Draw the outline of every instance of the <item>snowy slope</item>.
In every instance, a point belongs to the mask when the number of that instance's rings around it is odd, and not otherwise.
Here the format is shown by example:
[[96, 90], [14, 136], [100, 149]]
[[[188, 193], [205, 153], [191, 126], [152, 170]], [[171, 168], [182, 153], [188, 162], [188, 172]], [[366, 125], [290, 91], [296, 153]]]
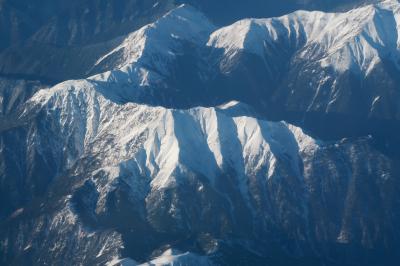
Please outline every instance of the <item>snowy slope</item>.
[[168, 75], [169, 65], [179, 53], [182, 43], [189, 42], [198, 47], [206, 46], [216, 49], [223, 49], [226, 55], [232, 57], [237, 53], [243, 51], [256, 54], [268, 60], [268, 56], [272, 51], [268, 51], [269, 45], [274, 44], [278, 45], [285, 49], [292, 49], [292, 53], [309, 60], [318, 60], [323, 68], [332, 66], [338, 71], [342, 72], [349, 69], [354, 68], [367, 74], [382, 57], [389, 54], [396, 60], [399, 52], [400, 42], [399, 32], [400, 14], [400, 4], [395, 0], [388, 0], [381, 3], [357, 8], [344, 13], [331, 13], [303, 11], [298, 11], [278, 18], [260, 19], [245, 19], [215, 31], [215, 26], [200, 12], [189, 6], [183, 5], [171, 11], [156, 22], [148, 25], [127, 36], [118, 47], [98, 59], [95, 68], [101, 66], [105, 69], [117, 69], [92, 78], [96, 80], [113, 80], [109, 77], [119, 78], [119, 74], [131, 74], [130, 78], [137, 77], [139, 85], [148, 84], [148, 80], [153, 74], [155, 79]]
[[[101, 73], [85, 79], [65, 81], [53, 87], [39, 90], [24, 104], [17, 103], [16, 115], [4, 121], [0, 133], [0, 181], [15, 182], [5, 200], [12, 201], [17, 194], [26, 195], [24, 208], [17, 208], [5, 222], [11, 221], [0, 232], [0, 252], [10, 256], [30, 253], [37, 262], [61, 261], [71, 254], [78, 254], [73, 263], [131, 265], [148, 260], [150, 264], [209, 264], [209, 258], [194, 254], [211, 254], [225, 262], [249, 253], [249, 257], [260, 257], [263, 265], [269, 261], [272, 250], [276, 259], [295, 266], [298, 258], [306, 258], [301, 264], [309, 265], [307, 258], [332, 260], [326, 250], [343, 243], [350, 245], [344, 252], [359, 250], [361, 258], [365, 249], [397, 250], [399, 234], [396, 226], [400, 221], [397, 208], [399, 200], [398, 159], [390, 157], [376, 146], [374, 136], [329, 141], [321, 141], [290, 123], [269, 121], [253, 107], [281, 97], [285, 101], [273, 103], [288, 110], [274, 110], [278, 116], [286, 111], [301, 112], [316, 110], [324, 114], [334, 105], [343, 114], [352, 103], [349, 99], [367, 98], [378, 109], [388, 99], [396, 103], [396, 84], [385, 74], [374, 76], [381, 86], [375, 88], [357, 87], [362, 94], [354, 96], [352, 83], [341, 83], [349, 69], [360, 77], [375, 74], [388, 52], [394, 61], [399, 51], [398, 29], [399, 5], [396, 1], [386, 1], [343, 13], [299, 12], [272, 19], [248, 19], [218, 30], [199, 12], [189, 6], [180, 6], [157, 21], [127, 36], [118, 46], [99, 58], [92, 71]], [[282, 65], [288, 65], [281, 84], [254, 78], [253, 71], [260, 67], [261, 76], [274, 75]], [[343, 127], [341, 123], [332, 123], [333, 128]], [[182, 108], [181, 101], [186, 101], [188, 108]], [[272, 85], [275, 92], [265, 93]], [[179, 254], [174, 248], [188, 252]], [[340, 263], [340, 255], [332, 261]]]
[[[368, 5], [342, 13], [299, 11], [278, 18], [260, 19], [245, 19], [219, 30], [198, 11], [185, 4], [170, 12], [153, 24], [148, 25], [129, 35], [114, 49], [99, 58], [91, 72], [101, 73], [88, 78], [98, 84], [99, 89], [107, 97], [119, 102], [135, 102], [172, 107], [210, 106], [233, 100], [264, 106], [279, 105], [282, 109], [272, 111], [277, 113], [294, 112], [300, 113], [315, 112], [353, 115], [367, 119], [371, 118], [391, 120], [400, 118], [400, 109], [397, 103], [400, 96], [396, 89], [398, 82], [400, 52], [399, 21], [400, 3], [388, 0], [378, 4]], [[377, 90], [378, 83], [384, 84]]]
[[111, 70], [90, 78], [97, 81], [118, 82], [125, 82], [132, 83], [137, 86], [144, 86], [160, 82], [164, 78], [170, 74], [170, 65], [181, 52], [182, 46], [186, 43], [192, 43], [196, 46], [202, 46], [207, 40], [209, 35], [215, 28], [207, 18], [203, 14], [191, 7], [186, 5], [182, 5], [168, 13], [154, 23], [147, 25], [127, 36], [120, 45], [105, 55], [99, 58], [94, 67], [98, 71], [101, 69]]
[[[265, 189], [258, 190], [258, 186], [265, 187], [269, 183], [290, 177], [300, 183], [304, 182], [301, 156], [319, 150], [319, 144], [300, 129], [284, 122], [270, 122], [251, 117], [256, 113], [248, 106], [234, 101], [221, 106], [205, 108], [200, 107], [183, 110], [132, 103], [121, 104], [103, 96], [96, 82], [88, 80], [65, 81], [52, 88], [39, 90], [29, 101], [20, 118], [33, 126], [27, 141], [30, 149], [40, 154], [52, 153], [46, 157], [60, 163], [56, 176], [71, 175], [71, 182], [77, 182], [63, 194], [58, 195], [62, 207], [48, 218], [51, 222], [50, 232], [57, 230], [68, 235], [73, 232], [72, 240], [98, 254], [95, 259], [116, 258], [109, 261], [110, 265], [132, 265], [133, 261], [128, 258], [121, 260], [120, 232], [110, 231], [103, 235], [83, 229], [79, 217], [89, 217], [100, 224], [107, 218], [118, 227], [123, 221], [114, 217], [116, 211], [131, 217], [132, 232], [137, 233], [136, 224], [154, 230], [143, 234], [159, 234], [156, 232], [184, 232], [205, 226], [207, 231], [226, 226], [224, 218], [231, 220], [229, 227], [245, 228], [253, 217], [268, 212], [259, 199], [267, 196]], [[183, 254], [166, 253], [148, 263], [157, 265], [188, 264], [210, 264], [208, 258], [187, 253]], [[127, 198], [114, 202], [113, 197], [122, 190], [127, 192]], [[221, 216], [203, 224], [202, 219], [211, 215], [220, 211]], [[55, 247], [55, 253], [62, 253], [65, 247], [60, 244]], [[191, 197], [185, 198], [186, 191], [193, 191]], [[246, 217], [243, 222], [238, 216], [238, 211]], [[301, 200], [300, 196], [303, 191], [293, 193]], [[301, 212], [294, 207], [296, 215], [302, 216]], [[35, 126], [36, 120], [45, 127]], [[65, 183], [61, 177], [57, 182]], [[55, 242], [68, 240], [63, 238]], [[98, 237], [100, 242], [93, 242]], [[213, 198], [211, 206], [209, 197]]]
[[[202, 174], [212, 186], [227, 169], [234, 169], [237, 178], [245, 180], [247, 176], [262, 176], [266, 180], [274, 176], [276, 163], [280, 160], [288, 161], [300, 178], [302, 173], [299, 167], [299, 153], [306, 149], [317, 148], [317, 144], [300, 129], [282, 122], [269, 122], [246, 116], [250, 108], [235, 102], [219, 107], [211, 108], [195, 108], [187, 110], [176, 110], [129, 103], [122, 105], [112, 102], [96, 90], [96, 85], [88, 81], [67, 81], [49, 90], [42, 90], [33, 96], [28, 103], [32, 108], [46, 113], [46, 120], [61, 132], [52, 132], [65, 141], [63, 154], [68, 168], [75, 164], [79, 159], [92, 154], [101, 154], [101, 164], [97, 167], [96, 172], [105, 172], [108, 178], [107, 182], [102, 182], [107, 187], [99, 187], [99, 191], [106, 192], [119, 177], [124, 168], [137, 172], [137, 176], [128, 182], [137, 190], [136, 184], [141, 184], [140, 176], [150, 177], [148, 186], [153, 190], [175, 187], [184, 182], [182, 178], [189, 173]], [[247, 198], [248, 189], [243, 181], [241, 190]], [[25, 114], [29, 116], [32, 112], [28, 109]], [[144, 198], [146, 194], [134, 196]], [[236, 117], [235, 113], [243, 113]], [[229, 111], [236, 108], [235, 112]], [[238, 108], [244, 111], [238, 112]], [[73, 146], [67, 144], [72, 142]]]
[[391, 54], [394, 60], [398, 59], [400, 46], [399, 28], [400, 22], [400, 4], [394, 0], [390, 0], [374, 5], [369, 5], [343, 13], [331, 13], [298, 11], [282, 17], [267, 19], [247, 19], [237, 22], [230, 26], [218, 30], [211, 35], [208, 45], [212, 47], [224, 49], [226, 55], [231, 56], [243, 50], [264, 57], [268, 52], [267, 44], [274, 43], [286, 47], [293, 47], [301, 58], [320, 61], [322, 67], [333, 66], [336, 70], [341, 72], [354, 68], [367, 74], [381, 58], [382, 53]]
[[168, 249], [159, 256], [148, 262], [142, 263], [138, 263], [128, 258], [122, 259], [114, 259], [106, 264], [106, 266], [164, 266], [183, 265], [187, 265], [208, 266], [215, 265], [210, 259], [205, 256], [200, 256], [196, 254], [189, 252], [182, 253], [177, 250]]
[[[100, 59], [97, 63], [101, 64], [110, 59], [113, 64], [108, 66], [114, 69], [86, 80], [66, 81], [48, 90], [41, 90], [32, 97], [24, 114], [27, 118], [34, 113], [45, 114], [45, 118], [54, 130], [53, 134], [63, 141], [59, 155], [65, 163], [62, 166], [64, 171], [72, 168], [84, 158], [96, 155], [99, 161], [96, 167], [85, 174], [92, 177], [100, 173], [104, 179], [92, 179], [100, 196], [95, 212], [105, 212], [105, 200], [108, 195], [122, 179], [129, 184], [133, 197], [142, 200], [151, 197], [151, 193], [161, 190], [180, 188], [187, 180], [187, 176], [205, 177], [197, 186], [200, 192], [205, 183], [217, 192], [222, 177], [228, 173], [233, 174], [241, 195], [248, 205], [252, 205], [250, 179], [254, 178], [263, 183], [282, 174], [282, 169], [301, 180], [303, 176], [301, 154], [314, 152], [319, 146], [315, 140], [303, 133], [301, 129], [283, 122], [271, 122], [254, 118], [255, 112], [248, 106], [235, 102], [208, 108], [200, 107], [182, 110], [162, 107], [154, 107], [132, 102], [121, 104], [112, 94], [120, 94], [139, 88], [146, 90], [153, 75], [167, 76], [169, 63], [174, 60], [175, 53], [169, 49], [178, 49], [182, 41], [206, 45], [207, 37], [213, 27], [202, 15], [190, 7], [182, 6], [167, 14], [157, 22], [145, 27], [129, 36], [119, 47]], [[208, 44], [216, 48], [223, 48], [228, 56], [247, 49], [262, 56], [262, 43], [281, 40], [294, 41], [291, 45], [300, 51], [300, 46], [311, 47], [318, 43], [318, 47], [324, 51], [333, 49], [333, 55], [361, 36], [367, 35], [376, 43], [381, 42], [386, 46], [390, 36], [372, 33], [383, 30], [375, 20], [380, 13], [392, 9], [394, 15], [398, 13], [398, 4], [390, 1], [378, 5], [369, 6], [342, 14], [325, 14], [318, 12], [298, 12], [278, 19], [256, 20], [245, 20], [213, 33]], [[351, 26], [340, 27], [347, 20]], [[149, 65], [154, 65], [149, 72], [145, 72]], [[157, 64], [159, 58], [165, 64]], [[356, 32], [353, 27], [361, 29]]]
[[143, 266], [147, 266], [156, 265], [161, 266], [184, 265], [189, 265], [208, 266], [215, 265], [206, 257], [202, 257], [195, 254], [189, 253], [191, 252], [181, 253], [178, 251], [170, 249], [168, 249], [160, 256], [147, 263], [141, 264], [139, 265]]
[[[241, 87], [248, 87], [258, 97], [245, 100], [266, 106], [273, 105], [280, 107], [269, 112], [286, 112], [306, 115], [307, 111], [316, 113], [320, 116], [341, 114], [350, 118], [352, 124], [362, 121], [350, 131], [355, 132], [360, 128], [367, 132], [381, 131], [366, 121], [372, 119], [389, 121], [394, 124], [386, 127], [398, 127], [400, 115], [399, 101], [400, 49], [399, 31], [400, 27], [400, 2], [391, 0], [358, 8], [342, 13], [331, 13], [298, 11], [278, 18], [262, 19], [246, 19], [213, 32], [207, 44], [210, 49], [223, 52], [218, 64], [223, 76], [232, 76], [234, 85], [243, 79]], [[240, 88], [235, 89], [243, 93], [235, 99], [243, 98], [245, 91]], [[348, 132], [338, 134], [344, 137]], [[334, 119], [327, 124], [336, 123]], [[259, 87], [255, 84], [266, 84]], [[324, 117], [321, 121], [328, 121]]]

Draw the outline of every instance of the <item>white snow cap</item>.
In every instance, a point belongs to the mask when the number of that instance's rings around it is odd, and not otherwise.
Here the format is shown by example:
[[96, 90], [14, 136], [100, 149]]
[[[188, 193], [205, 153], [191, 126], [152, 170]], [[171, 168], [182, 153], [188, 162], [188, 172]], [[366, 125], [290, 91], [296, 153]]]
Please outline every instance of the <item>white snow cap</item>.
[[368, 73], [380, 59], [382, 52], [387, 53], [391, 52], [399, 55], [400, 43], [400, 34], [392, 34], [400, 30], [400, 5], [398, 1], [388, 0], [378, 4], [365, 6], [343, 13], [326, 13], [315, 11], [298, 11], [288, 15], [277, 18], [261, 19], [245, 19], [213, 32], [208, 42], [208, 46], [216, 48], [224, 49], [227, 56], [232, 56], [241, 51], [257, 54], [263, 56], [268, 48], [267, 43], [277, 43], [281, 46], [288, 45], [295, 46], [302, 51], [300, 55], [306, 58], [319, 58], [323, 67], [332, 66], [339, 71], [344, 71], [356, 67], [363, 71]]

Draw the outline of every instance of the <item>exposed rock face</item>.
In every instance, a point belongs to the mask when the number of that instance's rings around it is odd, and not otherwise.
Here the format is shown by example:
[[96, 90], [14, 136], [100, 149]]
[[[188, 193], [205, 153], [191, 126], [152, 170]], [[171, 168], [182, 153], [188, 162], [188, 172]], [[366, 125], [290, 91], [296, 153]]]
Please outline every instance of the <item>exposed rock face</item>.
[[182, 5], [134, 32], [93, 49], [79, 48], [82, 55], [91, 50], [90, 60], [83, 57], [81, 71], [90, 76], [84, 79], [65, 81], [49, 88], [37, 82], [2, 79], [0, 83], [0, 263], [7, 265], [75, 264], [80, 265], [173, 265], [391, 265], [398, 260], [399, 231], [400, 175], [399, 156], [390, 152], [398, 148], [396, 131], [399, 121], [398, 73], [400, 5], [394, 1], [361, 7], [345, 13], [331, 13], [299, 11], [282, 17], [269, 19], [246, 19], [220, 29], [195, 8]]

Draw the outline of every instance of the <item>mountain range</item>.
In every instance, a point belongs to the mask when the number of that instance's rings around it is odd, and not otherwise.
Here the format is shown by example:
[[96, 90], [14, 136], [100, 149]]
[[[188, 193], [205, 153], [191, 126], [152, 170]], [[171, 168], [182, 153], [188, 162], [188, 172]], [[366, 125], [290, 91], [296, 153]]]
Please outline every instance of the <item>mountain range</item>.
[[[6, 265], [368, 265], [394, 265], [399, 258], [400, 230], [396, 227], [400, 222], [400, 169], [399, 164], [400, 130], [400, 2], [392, 0], [371, 3], [363, 1], [348, 2], [298, 1], [283, 1], [281, 5], [258, 1], [249, 5], [235, 0], [227, 9], [226, 16], [219, 16], [218, 7], [226, 2], [119, 1], [113, 2], [97, 1], [71, 2], [60, 8], [54, 1], [44, 2], [45, 10], [21, 0], [13, 2], [2, 0], [0, 4], [0, 21], [18, 21], [1, 42], [0, 63], [0, 253], [0, 263]], [[42, 13], [31, 22], [23, 11], [35, 13], [38, 8]], [[54, 9], [66, 15], [53, 18]], [[245, 18], [248, 14], [259, 18]]]

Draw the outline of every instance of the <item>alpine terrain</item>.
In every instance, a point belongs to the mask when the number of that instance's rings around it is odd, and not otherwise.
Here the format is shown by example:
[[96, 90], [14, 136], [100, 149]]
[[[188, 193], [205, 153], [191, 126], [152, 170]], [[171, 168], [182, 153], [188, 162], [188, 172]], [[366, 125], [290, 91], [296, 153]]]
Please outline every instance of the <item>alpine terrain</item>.
[[0, 180], [0, 265], [350, 265], [397, 265], [400, 257], [400, 4], [397, 0], [375, 1], [231, 1], [151, 1], [118, 0], [50, 1], [0, 0]]

